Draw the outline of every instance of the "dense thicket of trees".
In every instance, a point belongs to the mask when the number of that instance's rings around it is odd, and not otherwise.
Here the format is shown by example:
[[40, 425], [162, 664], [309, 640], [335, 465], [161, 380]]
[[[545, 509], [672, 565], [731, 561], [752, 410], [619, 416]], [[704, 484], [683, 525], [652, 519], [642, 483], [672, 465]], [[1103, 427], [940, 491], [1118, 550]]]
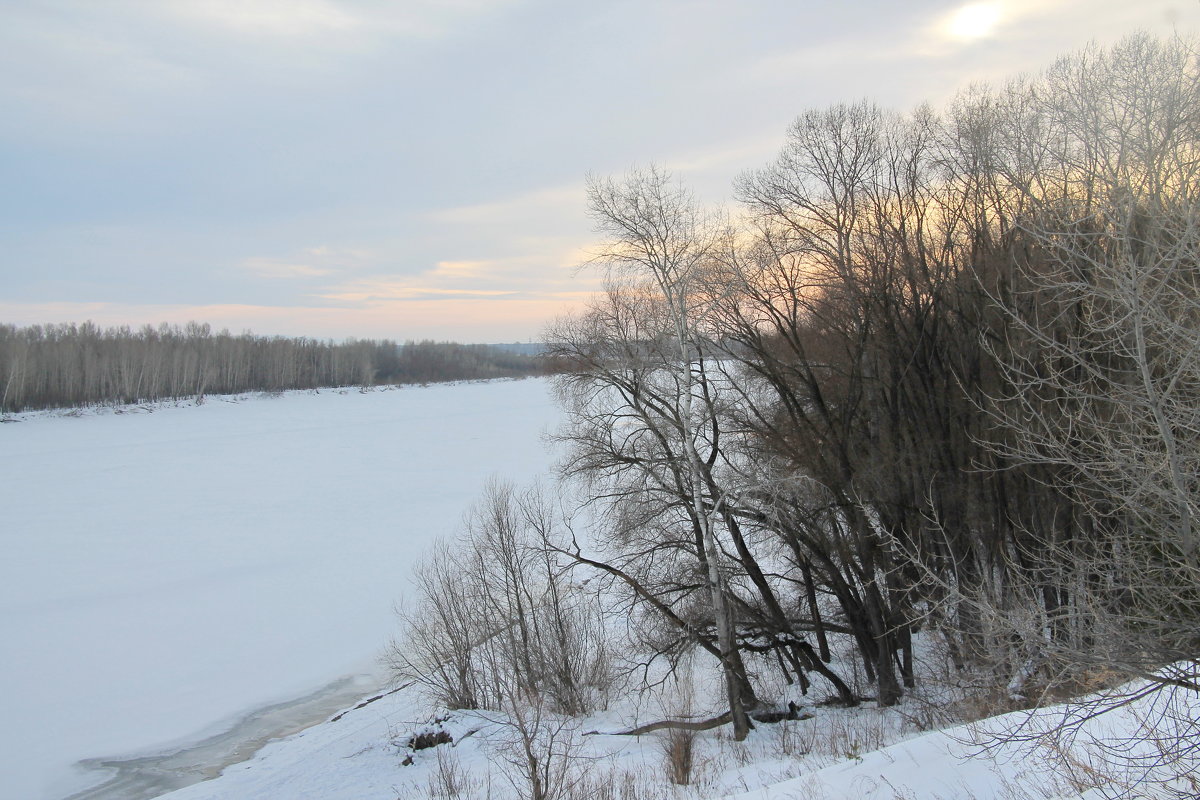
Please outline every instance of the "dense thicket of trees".
[[972, 88], [943, 109], [893, 113], [864, 102], [805, 112], [797, 119], [777, 160], [738, 179], [739, 215], [708, 215], [670, 175], [653, 168], [589, 183], [591, 211], [608, 244], [596, 260], [609, 283], [585, 312], [558, 323], [549, 335], [550, 354], [566, 370], [555, 379], [569, 414], [567, 475], [585, 481], [605, 521], [590, 554], [565, 544], [559, 551], [617, 576], [637, 608], [653, 658], [698, 646], [712, 653], [725, 673], [732, 720], [755, 706], [755, 671], [770, 667], [806, 688], [814, 672], [848, 703], [856, 700], [830, 660], [829, 637], [846, 634], [880, 704], [896, 704], [914, 682], [912, 633], [936, 630], [957, 665], [984, 675], [1014, 697], [1104, 674], [1153, 676], [1158, 685], [1200, 690], [1200, 266], [1200, 70], [1191, 44], [1136, 36], [1107, 51], [1094, 48], [1063, 59], [1044, 74], [996, 89]]
[[[899, 704], [918, 680], [914, 633], [943, 644], [949, 665], [1004, 707], [1103, 688], [1113, 692], [1064, 718], [1076, 721], [1129, 702], [1130, 693], [1155, 695], [1143, 731], [1153, 748], [1116, 740], [1109, 753], [1140, 792], [1159, 778], [1154, 795], [1196, 796], [1200, 743], [1192, 698], [1200, 689], [1200, 68], [1192, 43], [1135, 36], [1106, 51], [1094, 47], [1000, 89], [972, 88], [944, 108], [895, 113], [864, 103], [807, 111], [797, 119], [777, 160], [737, 180], [738, 213], [708, 212], [670, 175], [656, 167], [589, 182], [590, 211], [605, 241], [594, 261], [607, 283], [583, 312], [559, 320], [547, 334], [547, 354], [565, 411], [563, 478], [585, 497], [595, 523], [584, 543], [565, 525], [534, 525], [539, 535], [497, 542], [474, 535], [467, 560], [520, 574], [521, 603], [491, 602], [484, 627], [465, 625], [468, 607], [444, 552], [422, 576], [423, 603], [398, 651], [430, 673], [446, 651], [463, 670], [435, 675], [436, 690], [488, 707], [557, 709], [561, 669], [543, 663], [548, 641], [523, 632], [531, 608], [554, 607], [555, 585], [571, 565], [599, 574], [637, 649], [633, 668], [648, 683], [669, 674], [693, 652], [708, 653], [723, 680], [725, 713], [700, 723], [674, 720], [633, 730], [731, 724], [739, 740], [756, 720], [779, 718], [760, 704], [768, 678], [821, 689], [843, 703]], [[458, 688], [476, 652], [493, 661], [479, 675], [519, 675], [519, 705]], [[515, 519], [511, 496], [492, 494], [488, 520]]]
[[428, 341], [408, 342], [401, 346], [390, 340], [348, 340], [340, 343], [304, 338], [269, 337], [212, 331], [209, 325], [192, 322], [182, 327], [170, 325], [102, 329], [91, 323], [18, 327], [0, 324], [0, 412], [34, 409], [180, 399], [242, 392], [510, 377], [540, 373], [540, 366], [536, 358], [487, 346]]

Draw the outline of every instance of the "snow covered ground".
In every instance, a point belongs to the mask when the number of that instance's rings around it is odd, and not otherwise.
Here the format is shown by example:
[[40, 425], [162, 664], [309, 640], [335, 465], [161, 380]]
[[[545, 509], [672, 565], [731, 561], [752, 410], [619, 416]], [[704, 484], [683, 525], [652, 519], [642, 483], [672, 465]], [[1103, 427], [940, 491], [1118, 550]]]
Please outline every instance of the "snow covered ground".
[[[905, 723], [905, 709], [807, 707], [801, 720], [759, 725], [744, 743], [732, 742], [720, 729], [698, 734], [691, 786], [673, 786], [667, 781], [662, 732], [639, 737], [588, 735], [589, 730], [617, 731], [629, 720], [617, 709], [578, 722], [574, 776], [588, 782], [588, 789], [573, 796], [635, 800], [951, 800], [1105, 800], [1131, 785], [1127, 775], [1099, 764], [1087, 743], [1108, 736], [1137, 739], [1140, 725], [1155, 714], [1146, 699], [1084, 725], [1066, 769], [1055, 747], [1014, 743], [982, 747], [998, 731], [1058, 723], [1068, 706], [1014, 713], [973, 724], [922, 732]], [[513, 787], [500, 754], [511, 737], [500, 714], [460, 711], [431, 720], [430, 710], [412, 691], [402, 690], [363, 704], [293, 737], [270, 744], [251, 761], [229, 767], [221, 777], [165, 795], [163, 800], [466, 800], [518, 799], [529, 795]], [[414, 752], [407, 744], [415, 733], [444, 730], [454, 741]], [[1188, 699], [1192, 717], [1200, 710], [1200, 699]], [[1159, 797], [1136, 790], [1132, 797]]]
[[432, 539], [452, 531], [491, 474], [525, 483], [544, 472], [553, 459], [539, 435], [559, 418], [544, 381], [530, 380], [350, 392], [290, 393], [280, 397], [210, 398], [202, 405], [82, 414], [28, 414], [0, 427], [0, 793], [2, 800], [57, 800], [107, 777], [72, 766], [80, 760], [154, 753], [200, 740], [229, 728], [250, 710], [300, 697], [349, 675], [346, 693], [363, 694], [378, 684], [377, 655], [395, 629], [393, 603], [402, 602], [408, 567]]
[[[503, 714], [439, 711], [410, 688], [384, 691], [377, 656], [397, 627], [392, 604], [404, 602], [408, 571], [429, 544], [452, 531], [492, 474], [524, 484], [544, 473], [554, 458], [539, 436], [560, 418], [542, 380], [369, 391], [291, 393], [281, 397], [211, 398], [202, 405], [65, 414], [27, 414], [0, 429], [0, 800], [58, 800], [108, 780], [105, 798], [147, 797], [197, 778], [219, 776], [163, 795], [171, 800], [357, 800], [518, 798], [502, 756], [514, 733]], [[670, 786], [662, 732], [634, 738], [606, 734], [674, 713], [667, 696], [616, 692], [607, 711], [568, 724], [572, 773], [590, 783], [582, 796], [648, 800], [695, 798], [853, 800], [1100, 800], [1113, 775], [1093, 768], [1084, 736], [1067, 773], [1053, 749], [1003, 746], [984, 753], [974, 742], [1023, 716], [929, 732], [931, 706], [913, 695], [897, 709], [837, 709], [779, 687], [776, 700], [802, 703], [802, 719], [759, 727], [741, 744], [719, 728], [698, 734], [691, 787]], [[1142, 702], [1090, 724], [1090, 733], [1137, 737], [1139, 727], [1160, 716]], [[413, 752], [409, 737], [444, 728], [454, 743]], [[1194, 727], [1200, 700], [1187, 695], [1181, 720]], [[696, 685], [716, 679], [699, 663]], [[1037, 714], [1052, 722], [1061, 711], [1049, 708]], [[711, 686], [693, 697], [720, 697]], [[279, 735], [250, 760], [240, 759]]]

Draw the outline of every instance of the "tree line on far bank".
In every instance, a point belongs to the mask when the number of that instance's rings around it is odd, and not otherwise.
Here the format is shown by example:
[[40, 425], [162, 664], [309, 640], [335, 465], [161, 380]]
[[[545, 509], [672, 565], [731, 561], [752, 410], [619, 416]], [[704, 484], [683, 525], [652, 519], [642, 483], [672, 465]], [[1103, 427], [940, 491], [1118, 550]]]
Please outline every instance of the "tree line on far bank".
[[214, 332], [209, 325], [195, 322], [179, 325], [101, 328], [91, 322], [24, 326], [0, 324], [0, 412], [187, 399], [214, 394], [346, 386], [365, 386], [527, 376], [542, 373], [538, 358], [488, 345], [426, 341], [399, 343], [391, 340], [349, 339], [342, 341]]

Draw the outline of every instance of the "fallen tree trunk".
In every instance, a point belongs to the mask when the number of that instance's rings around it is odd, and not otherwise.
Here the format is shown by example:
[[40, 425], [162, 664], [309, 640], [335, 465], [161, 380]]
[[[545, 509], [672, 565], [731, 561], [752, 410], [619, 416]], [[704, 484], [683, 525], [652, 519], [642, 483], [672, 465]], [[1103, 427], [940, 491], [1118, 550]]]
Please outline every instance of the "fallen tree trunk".
[[[655, 731], [667, 729], [676, 730], [700, 731], [709, 730], [731, 722], [731, 715], [728, 711], [718, 716], [702, 720], [662, 720], [635, 727], [629, 730], [612, 732], [590, 731], [583, 735], [638, 736]], [[754, 721], [764, 723], [775, 723], [786, 720], [801, 720], [812, 719], [812, 714], [799, 714], [799, 707], [790, 702], [787, 710], [762, 710], [751, 712], [749, 716]]]

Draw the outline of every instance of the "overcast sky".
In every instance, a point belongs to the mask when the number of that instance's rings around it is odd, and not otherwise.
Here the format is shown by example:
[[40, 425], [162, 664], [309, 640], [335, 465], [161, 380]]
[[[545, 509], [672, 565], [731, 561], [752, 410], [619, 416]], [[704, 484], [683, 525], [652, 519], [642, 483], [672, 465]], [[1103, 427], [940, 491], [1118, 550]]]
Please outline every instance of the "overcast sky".
[[765, 164], [781, 146], [788, 123], [805, 109], [864, 98], [902, 110], [926, 99], [938, 105], [969, 83], [1040, 69], [1093, 40], [1106, 44], [1140, 28], [1162, 36], [1200, 30], [1199, 0], [1001, 0], [963, 4], [938, 0], [665, 2], [634, 0], [4, 0], [0, 16], [0, 321], [21, 324], [92, 320], [103, 325], [198, 321], [266, 334], [512, 341], [538, 337], [544, 324], [594, 288], [594, 279], [575, 270], [593, 237], [585, 209], [584, 179], [655, 161], [672, 169], [709, 203], [725, 202], [738, 172]]

